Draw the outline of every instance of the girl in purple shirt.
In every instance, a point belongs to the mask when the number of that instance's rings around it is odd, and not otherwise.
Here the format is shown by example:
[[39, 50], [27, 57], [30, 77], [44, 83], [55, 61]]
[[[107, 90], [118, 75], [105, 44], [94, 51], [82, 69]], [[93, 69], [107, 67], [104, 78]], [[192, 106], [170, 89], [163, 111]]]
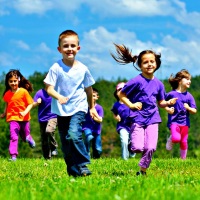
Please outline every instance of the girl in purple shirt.
[[166, 100], [173, 98], [177, 98], [177, 100], [176, 104], [172, 107], [172, 106], [164, 108], [167, 110], [168, 114], [168, 121], [167, 126], [169, 127], [171, 135], [170, 136], [167, 141], [166, 145], [166, 149], [170, 151], [172, 148], [174, 143], [180, 143], [180, 155], [181, 159], [186, 159], [188, 146], [188, 142], [187, 141], [188, 137], [188, 133], [190, 125], [189, 114], [194, 114], [197, 112], [196, 108], [196, 104], [194, 98], [187, 90], [190, 86], [191, 82], [191, 76], [187, 70], [181, 70], [181, 71], [177, 73], [175, 77], [174, 78], [172, 74], [170, 78], [169, 77], [169, 82], [172, 87], [173, 90], [166, 95]]
[[[117, 55], [111, 54], [114, 59], [121, 64], [126, 64], [132, 62], [135, 68], [141, 71], [142, 73], [127, 82], [123, 88], [118, 95], [121, 101], [123, 102], [131, 109], [129, 118], [131, 122], [130, 139], [130, 151], [136, 153], [143, 153], [139, 163], [140, 169], [135, 175], [146, 175], [146, 170], [150, 165], [152, 158], [153, 154], [156, 149], [158, 137], [158, 126], [161, 121], [157, 104], [163, 108], [167, 106], [172, 105], [176, 102], [176, 98], [165, 101], [165, 91], [163, 83], [154, 76], [154, 72], [160, 68], [161, 63], [160, 54], [157, 54], [151, 50], [144, 50], [138, 55], [133, 56], [130, 51], [127, 47], [123, 45], [119, 45], [115, 44]], [[134, 65], [137, 61], [137, 66]]]

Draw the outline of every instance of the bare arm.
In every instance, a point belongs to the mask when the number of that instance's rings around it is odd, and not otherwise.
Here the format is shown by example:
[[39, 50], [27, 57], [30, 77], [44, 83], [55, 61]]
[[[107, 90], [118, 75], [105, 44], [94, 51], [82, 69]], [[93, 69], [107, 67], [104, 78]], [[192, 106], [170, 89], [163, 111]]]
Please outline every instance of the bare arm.
[[36, 102], [33, 102], [33, 108], [37, 107], [40, 103], [41, 105], [42, 99], [40, 98], [38, 98]]
[[197, 109], [193, 108], [192, 108], [186, 103], [184, 103], [184, 106], [187, 111], [188, 109], [188, 112], [192, 114], [196, 114], [197, 113]]
[[85, 91], [87, 95], [88, 104], [90, 109], [90, 114], [93, 119], [96, 118], [100, 120], [101, 120], [100, 117], [97, 112], [94, 106], [93, 95], [93, 91], [91, 86], [86, 88], [85, 87]]
[[7, 102], [4, 109], [4, 111], [1, 115], [0, 117], [3, 118], [6, 116], [7, 106]]
[[142, 103], [140, 102], [133, 103], [131, 102], [130, 101], [123, 92], [119, 91], [118, 94], [119, 99], [126, 105], [130, 108], [133, 109], [141, 110], [142, 108]]
[[29, 112], [31, 112], [29, 111], [33, 108], [33, 104], [29, 104], [23, 112], [20, 112], [20, 113], [23, 117]]
[[60, 104], [65, 104], [68, 100], [70, 98], [66, 97], [65, 97], [61, 95], [57, 92], [54, 90], [54, 86], [46, 84], [46, 90], [49, 95], [56, 99], [57, 99]]
[[121, 117], [118, 115], [113, 114], [114, 119], [118, 122], [122, 121], [121, 120]]
[[169, 114], [173, 114], [174, 112], [174, 107], [168, 107], [168, 106], [164, 108]]
[[164, 100], [159, 101], [158, 104], [161, 108], [165, 108], [165, 107], [174, 105], [176, 102], [178, 98], [173, 98], [169, 100], [168, 101]]

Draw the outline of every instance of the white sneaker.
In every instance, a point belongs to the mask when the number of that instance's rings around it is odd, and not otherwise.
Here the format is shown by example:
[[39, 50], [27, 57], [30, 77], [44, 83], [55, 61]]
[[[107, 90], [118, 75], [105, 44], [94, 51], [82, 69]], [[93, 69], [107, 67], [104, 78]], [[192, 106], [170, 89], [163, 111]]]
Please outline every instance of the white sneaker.
[[51, 152], [52, 157], [53, 156], [57, 156], [58, 154], [58, 152], [56, 148], [55, 150]]
[[167, 138], [166, 149], [169, 151], [171, 151], [173, 147], [173, 144], [171, 138], [171, 134], [168, 139]]

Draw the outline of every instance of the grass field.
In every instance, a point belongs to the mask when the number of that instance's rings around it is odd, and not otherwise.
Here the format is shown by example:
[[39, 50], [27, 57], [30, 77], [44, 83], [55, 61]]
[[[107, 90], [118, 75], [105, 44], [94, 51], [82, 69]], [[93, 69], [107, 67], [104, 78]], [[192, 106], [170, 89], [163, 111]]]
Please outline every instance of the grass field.
[[129, 159], [127, 162], [120, 159], [108, 158], [104, 158], [97, 160], [91, 160], [91, 164], [87, 166], [92, 172], [92, 176], [75, 178], [69, 177], [66, 172], [66, 167], [63, 159], [56, 159], [49, 161], [42, 159], [31, 159], [23, 158], [19, 159], [15, 162], [10, 162], [5, 158], [0, 158], [0, 199], [9, 200], [76, 200], [80, 199], [93, 200], [121, 200], [125, 199], [138, 200], [146, 199], [144, 200], [156, 199], [163, 200], [167, 199], [171, 200], [176, 199], [185, 200], [187, 199], [196, 200], [200, 199], [200, 161], [196, 159], [188, 159], [184, 161], [175, 158], [173, 159], [153, 159], [152, 163], [147, 173], [148, 173], [146, 177], [137, 177], [135, 174], [138, 168], [139, 155], [138, 158]]

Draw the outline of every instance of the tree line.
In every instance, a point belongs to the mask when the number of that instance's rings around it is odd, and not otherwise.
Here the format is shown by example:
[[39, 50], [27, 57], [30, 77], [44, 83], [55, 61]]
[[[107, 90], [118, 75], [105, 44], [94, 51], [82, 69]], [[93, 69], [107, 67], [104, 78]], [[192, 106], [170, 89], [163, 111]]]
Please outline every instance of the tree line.
[[[113, 94], [117, 83], [122, 81], [125, 82], [128, 80], [124, 79], [120, 79], [113, 81], [109, 81], [101, 79], [98, 79], [93, 87], [99, 90], [99, 100], [96, 102], [103, 106], [104, 114], [102, 130], [102, 140], [103, 150], [102, 157], [120, 157], [121, 151], [119, 136], [116, 131], [116, 122], [111, 111], [112, 106], [116, 100]], [[31, 150], [27, 143], [23, 143], [21, 139], [19, 139], [19, 157], [26, 157], [30, 158], [37, 157], [35, 158], [42, 157], [41, 143], [39, 127], [38, 119], [37, 114], [37, 108], [31, 109], [31, 133], [33, 137], [36, 142], [36, 148]], [[174, 156], [175, 157], [179, 157], [179, 144], [175, 145], [175, 147], [171, 153], [167, 152], [165, 148], [166, 140], [169, 135], [169, 131], [166, 125], [167, 123], [167, 112], [161, 108], [160, 113], [163, 122], [159, 126], [159, 137], [157, 149], [156, 154], [155, 152], [154, 157], [167, 158]], [[188, 157], [200, 157], [200, 138], [199, 129], [200, 115], [198, 112], [194, 115], [190, 115], [191, 126], [189, 130], [188, 147]], [[8, 157], [9, 155], [8, 151], [9, 141], [9, 125], [4, 119], [0, 119], [0, 157]], [[33, 84], [34, 92], [30, 94], [33, 97], [38, 90], [44, 87], [43, 81], [46, 73], [34, 72], [34, 74], [26, 78]], [[200, 94], [199, 89], [200, 76], [196, 76], [192, 78], [192, 82], [191, 87], [188, 91], [193, 95], [196, 101], [198, 111], [199, 105]], [[4, 78], [5, 80], [5, 72], [0, 77], [0, 89], [1, 93], [0, 104], [0, 112], [3, 113], [4, 109], [4, 103], [2, 97], [5, 87]], [[168, 93], [171, 89], [168, 80], [162, 80]], [[56, 137], [58, 141], [59, 145], [59, 157], [62, 157], [62, 153], [60, 149], [60, 143], [58, 131], [56, 131]]]

